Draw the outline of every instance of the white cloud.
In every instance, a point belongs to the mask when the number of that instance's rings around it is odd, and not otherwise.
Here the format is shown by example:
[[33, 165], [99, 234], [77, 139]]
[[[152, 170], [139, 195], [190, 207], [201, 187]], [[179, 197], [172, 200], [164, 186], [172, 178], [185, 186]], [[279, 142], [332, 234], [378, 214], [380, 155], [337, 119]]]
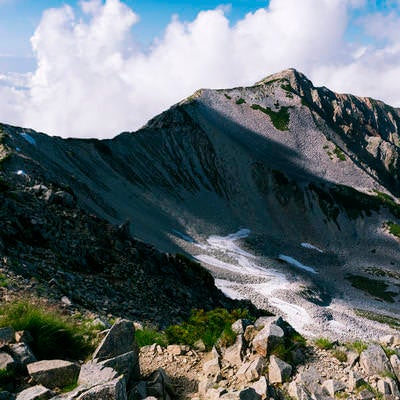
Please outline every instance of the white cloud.
[[[3, 109], [0, 99], [0, 121], [14, 119], [17, 123], [53, 134], [65, 136], [110, 137], [121, 131], [137, 129], [151, 117], [201, 87], [226, 87], [251, 84], [267, 75], [289, 67], [295, 67], [307, 74], [318, 83], [343, 91], [374, 95], [399, 104], [400, 83], [396, 77], [400, 71], [399, 41], [396, 28], [383, 38], [375, 31], [388, 22], [377, 15], [369, 16], [362, 20], [367, 34], [386, 41], [383, 47], [349, 45], [344, 39], [349, 17], [349, 7], [361, 7], [366, 2], [358, 0], [271, 0], [269, 6], [248, 14], [234, 26], [230, 26], [223, 7], [199, 13], [194, 21], [184, 22], [174, 16], [161, 39], [156, 40], [147, 52], [140, 51], [130, 30], [139, 17], [120, 0], [92, 0], [79, 2], [84, 16], [79, 19], [69, 6], [46, 11], [32, 39], [32, 45], [39, 65], [29, 84], [28, 93], [14, 92], [0, 85], [0, 96], [7, 104]], [[398, 21], [393, 13], [390, 26]]]

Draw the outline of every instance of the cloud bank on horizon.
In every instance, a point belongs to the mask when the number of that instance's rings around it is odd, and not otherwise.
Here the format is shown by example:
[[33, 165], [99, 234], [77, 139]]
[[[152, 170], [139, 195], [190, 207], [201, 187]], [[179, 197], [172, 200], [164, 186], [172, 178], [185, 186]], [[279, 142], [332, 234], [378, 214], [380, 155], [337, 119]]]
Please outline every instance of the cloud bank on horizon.
[[[155, 39], [150, 48], [143, 51], [130, 30], [140, 17], [121, 0], [92, 0], [80, 2], [80, 12], [67, 5], [45, 11], [31, 41], [38, 67], [32, 74], [26, 76], [14, 75], [0, 76], [0, 121], [28, 127], [54, 135], [69, 137], [112, 137], [122, 131], [134, 131], [150, 118], [200, 88], [220, 88], [251, 84], [268, 75], [293, 66], [303, 72], [317, 84], [328, 86], [334, 90], [378, 98], [396, 106], [400, 106], [400, 37], [398, 28], [400, 21], [400, 1], [390, 0], [390, 12], [362, 13], [366, 1], [360, 0], [271, 0], [267, 6], [245, 16], [233, 25], [228, 20], [226, 7], [200, 12], [193, 21], [185, 22], [174, 16], [161, 38]], [[361, 12], [357, 22], [364, 38], [363, 43], [350, 42], [347, 35], [351, 12]]]

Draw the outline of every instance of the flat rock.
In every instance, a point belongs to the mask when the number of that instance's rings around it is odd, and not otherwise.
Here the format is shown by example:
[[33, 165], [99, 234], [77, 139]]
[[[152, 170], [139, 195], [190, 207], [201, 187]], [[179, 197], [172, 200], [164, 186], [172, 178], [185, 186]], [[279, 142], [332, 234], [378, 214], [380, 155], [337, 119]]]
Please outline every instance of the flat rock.
[[244, 319], [239, 319], [233, 323], [231, 327], [233, 332], [237, 334], [237, 335], [241, 335], [244, 334], [246, 328], [252, 324], [250, 320]]
[[359, 373], [355, 371], [350, 371], [348, 381], [348, 388], [350, 391], [354, 391], [357, 388], [366, 383], [365, 382], [365, 381]]
[[92, 361], [84, 364], [81, 367], [78, 379], [78, 385], [85, 385], [90, 386], [100, 385], [112, 380], [118, 377], [119, 373], [112, 368], [104, 366]]
[[61, 388], [74, 383], [78, 377], [80, 369], [78, 365], [69, 361], [59, 360], [42, 360], [27, 365], [28, 373], [34, 381], [49, 388]]
[[360, 365], [368, 375], [381, 375], [386, 373], [391, 370], [391, 366], [388, 358], [380, 345], [376, 344], [370, 344], [367, 349], [360, 353]]
[[9, 354], [4, 352], [0, 352], [0, 370], [8, 370], [8, 371], [12, 370], [15, 366], [15, 362], [13, 358]]
[[123, 377], [119, 377], [105, 384], [95, 386], [77, 397], [77, 400], [127, 400], [127, 397], [125, 381]]
[[331, 379], [324, 381], [322, 386], [326, 393], [333, 398], [335, 397], [336, 393], [340, 392], [345, 390], [346, 386], [343, 382], [334, 379]]
[[311, 400], [312, 398], [310, 394], [304, 385], [294, 381], [291, 381], [288, 387], [288, 393], [290, 397], [296, 400]]
[[52, 396], [52, 392], [47, 388], [41, 385], [37, 385], [30, 388], [26, 389], [16, 395], [16, 400], [46, 400], [51, 398]]
[[97, 348], [93, 354], [93, 359], [97, 359], [100, 361], [107, 359], [113, 358], [120, 355], [134, 351], [138, 352], [135, 340], [135, 333], [134, 322], [123, 319], [117, 321], [110, 329], [109, 331]]
[[270, 356], [269, 371], [269, 381], [272, 383], [283, 383], [289, 379], [292, 372], [292, 366], [284, 361], [273, 355]]
[[259, 380], [253, 384], [252, 385], [251, 387], [260, 395], [262, 400], [266, 399], [268, 395], [268, 383], [266, 378], [264, 377], [266, 376], [261, 376]]
[[218, 358], [214, 358], [208, 361], [203, 364], [203, 372], [208, 376], [213, 376], [217, 375], [220, 371], [220, 364]]
[[361, 400], [370, 400], [375, 399], [375, 394], [368, 390], [364, 389], [358, 394], [358, 398]]
[[109, 367], [113, 369], [119, 373], [124, 375], [127, 384], [133, 381], [140, 379], [140, 370], [138, 356], [137, 352], [132, 351], [113, 358], [109, 359], [99, 362], [99, 365], [103, 367]]

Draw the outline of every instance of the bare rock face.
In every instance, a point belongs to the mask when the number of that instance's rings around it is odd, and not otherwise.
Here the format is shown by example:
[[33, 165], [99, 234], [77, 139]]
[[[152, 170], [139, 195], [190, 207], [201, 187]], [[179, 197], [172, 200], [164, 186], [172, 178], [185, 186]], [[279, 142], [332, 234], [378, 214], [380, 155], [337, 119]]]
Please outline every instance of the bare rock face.
[[269, 381], [272, 383], [281, 383], [286, 382], [290, 378], [292, 371], [292, 366], [284, 361], [273, 355], [270, 356], [269, 371]]
[[52, 392], [48, 389], [45, 387], [41, 385], [37, 385], [30, 388], [26, 389], [16, 395], [16, 400], [46, 400], [51, 398], [52, 396]]
[[126, 386], [125, 385], [124, 379], [122, 376], [103, 384], [95, 386], [87, 391], [81, 394], [76, 400], [100, 400], [98, 399], [107, 400], [127, 400]]
[[363, 351], [360, 355], [360, 365], [368, 375], [379, 375], [384, 374], [391, 371], [391, 366], [388, 358], [380, 345], [376, 344], [370, 344], [367, 349]]
[[97, 359], [99, 361], [112, 358], [135, 350], [136, 345], [135, 340], [135, 329], [132, 321], [124, 320], [123, 319], [116, 322], [111, 328], [105, 337], [99, 345], [93, 354], [93, 359]]
[[49, 388], [60, 388], [74, 383], [78, 377], [80, 368], [77, 364], [68, 361], [60, 360], [44, 360], [36, 362], [27, 365], [28, 372], [29, 374], [35, 382]]
[[259, 354], [264, 357], [266, 357], [268, 353], [268, 349], [277, 345], [284, 343], [285, 333], [283, 327], [282, 329], [283, 322], [282, 318], [271, 317], [267, 317], [263, 321], [264, 326], [260, 332], [255, 336], [252, 342], [253, 349]]

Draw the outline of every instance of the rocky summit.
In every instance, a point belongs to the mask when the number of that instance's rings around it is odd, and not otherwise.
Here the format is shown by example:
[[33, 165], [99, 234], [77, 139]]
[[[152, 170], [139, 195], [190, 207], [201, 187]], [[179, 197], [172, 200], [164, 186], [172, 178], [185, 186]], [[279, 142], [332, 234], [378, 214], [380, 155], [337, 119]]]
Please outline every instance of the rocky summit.
[[[399, 139], [400, 110], [377, 100], [332, 92], [324, 87], [317, 87], [300, 72], [290, 69], [268, 77], [250, 87], [215, 90], [202, 89], [151, 120], [137, 132], [123, 132], [112, 140], [64, 139], [0, 123], [0, 288], [4, 305], [19, 298], [39, 298], [70, 315], [85, 314], [96, 320], [113, 322], [117, 316], [162, 329], [187, 319], [193, 309], [247, 308], [253, 316], [276, 314], [275, 320], [238, 321], [232, 328], [236, 342], [225, 347], [220, 341], [210, 353], [201, 345], [176, 343], [143, 347], [139, 353], [127, 338], [128, 349], [93, 357], [89, 364], [77, 359], [28, 360], [11, 390], [21, 399], [62, 396], [52, 378], [41, 378], [42, 371], [50, 371], [79, 384], [71, 398], [201, 398], [252, 399], [289, 396], [297, 399], [397, 397], [398, 393], [398, 344], [400, 284], [400, 214]], [[5, 338], [0, 359], [5, 371], [17, 363], [10, 347], [18, 339]], [[307, 339], [302, 346], [291, 342], [295, 331]], [[124, 367], [140, 363], [142, 373]], [[10, 337], [13, 327], [3, 326]], [[102, 382], [91, 381], [104, 373]]]

